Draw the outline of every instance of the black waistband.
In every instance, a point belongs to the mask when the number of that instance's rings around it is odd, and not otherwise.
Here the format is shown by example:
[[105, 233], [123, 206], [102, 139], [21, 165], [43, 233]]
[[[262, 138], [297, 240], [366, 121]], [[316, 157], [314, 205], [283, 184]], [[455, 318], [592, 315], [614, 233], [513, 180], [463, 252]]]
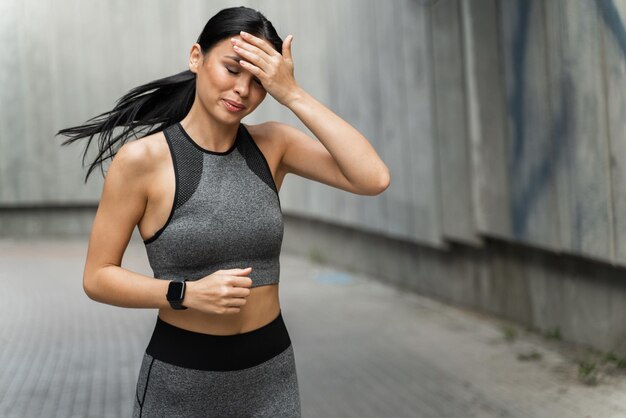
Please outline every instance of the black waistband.
[[239, 334], [227, 335], [217, 335], [200, 333], [183, 329], [168, 323], [157, 316], [156, 324], [150, 341], [146, 349], [146, 353], [159, 360], [182, 367], [204, 370], [223, 371], [238, 370], [254, 366], [264, 362], [279, 354], [291, 345], [291, 341], [280, 311], [278, 316], [268, 324], [251, 331]]

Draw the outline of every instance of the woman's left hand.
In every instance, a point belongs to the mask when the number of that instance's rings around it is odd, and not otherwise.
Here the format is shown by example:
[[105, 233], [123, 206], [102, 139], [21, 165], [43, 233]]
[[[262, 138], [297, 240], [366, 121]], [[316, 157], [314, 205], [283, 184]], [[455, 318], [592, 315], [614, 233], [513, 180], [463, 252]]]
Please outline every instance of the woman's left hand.
[[268, 42], [264, 40], [242, 31], [240, 34], [243, 41], [233, 38], [231, 40], [235, 52], [243, 58], [240, 62], [241, 67], [250, 72], [258, 78], [267, 92], [271, 95], [281, 104], [286, 105], [296, 96], [298, 87], [297, 83], [294, 76], [294, 66], [291, 51], [291, 45], [294, 35], [290, 35], [284, 40], [282, 48], [282, 55], [275, 50]]

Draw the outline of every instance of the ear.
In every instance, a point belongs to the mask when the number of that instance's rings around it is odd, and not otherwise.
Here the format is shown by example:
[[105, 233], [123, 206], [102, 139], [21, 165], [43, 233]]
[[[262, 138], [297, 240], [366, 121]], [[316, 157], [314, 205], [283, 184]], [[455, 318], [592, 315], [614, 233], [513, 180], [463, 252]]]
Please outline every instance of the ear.
[[201, 48], [198, 43], [194, 43], [191, 48], [189, 60], [189, 68], [193, 73], [197, 73], [198, 67], [202, 65], [203, 58]]

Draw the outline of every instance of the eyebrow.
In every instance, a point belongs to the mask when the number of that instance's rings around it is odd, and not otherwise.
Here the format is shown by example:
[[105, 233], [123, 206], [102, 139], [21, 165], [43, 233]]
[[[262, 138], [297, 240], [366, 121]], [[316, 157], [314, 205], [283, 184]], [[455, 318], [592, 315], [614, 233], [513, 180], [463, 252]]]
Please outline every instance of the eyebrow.
[[237, 62], [238, 64], [241, 59], [241, 58], [234, 56], [225, 56], [225, 58], [229, 58]]
[[[224, 56], [224, 58], [228, 58], [235, 61], [240, 65], [239, 62], [241, 59], [240, 57], [232, 56]], [[260, 80], [255, 75], [254, 79], [260, 82]]]

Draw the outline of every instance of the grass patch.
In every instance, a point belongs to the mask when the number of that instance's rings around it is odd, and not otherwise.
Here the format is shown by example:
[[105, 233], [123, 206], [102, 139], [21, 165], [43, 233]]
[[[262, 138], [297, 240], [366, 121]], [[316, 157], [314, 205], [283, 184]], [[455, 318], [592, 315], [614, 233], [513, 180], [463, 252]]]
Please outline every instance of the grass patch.
[[547, 338], [561, 341], [562, 339], [560, 328], [560, 327], [557, 326], [545, 333], [545, 335]]
[[502, 326], [501, 329], [503, 336], [505, 340], [511, 342], [516, 340], [518, 336], [518, 333], [516, 329], [510, 326]]
[[590, 360], [580, 360], [578, 363], [578, 376], [580, 380], [584, 383], [588, 385], [593, 385], [597, 384], [598, 380], [597, 375], [597, 362]]
[[520, 353], [517, 355], [517, 359], [521, 361], [531, 361], [540, 360], [542, 357], [541, 353], [535, 350], [532, 350], [526, 353]]
[[626, 357], [621, 357], [623, 358], [618, 357], [613, 351], [608, 351], [610, 352], [605, 353], [603, 357], [604, 362], [610, 362], [614, 363], [617, 368], [622, 369], [626, 369]]

